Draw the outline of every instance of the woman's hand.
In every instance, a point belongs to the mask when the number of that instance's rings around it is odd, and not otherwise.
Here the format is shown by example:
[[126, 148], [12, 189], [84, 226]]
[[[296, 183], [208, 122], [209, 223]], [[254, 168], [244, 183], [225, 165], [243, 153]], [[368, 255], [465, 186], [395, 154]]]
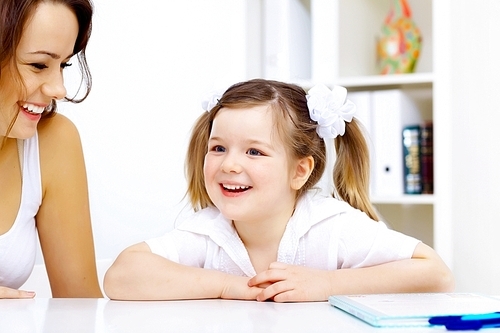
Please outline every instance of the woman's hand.
[[256, 287], [265, 288], [257, 296], [257, 301], [263, 301], [271, 299], [277, 302], [312, 301], [326, 301], [329, 295], [330, 283], [329, 272], [325, 270], [314, 269], [301, 266], [289, 265], [278, 262], [274, 262], [270, 264], [269, 269], [258, 274], [250, 279], [248, 283], [249, 287]]
[[0, 286], [0, 299], [11, 299], [30, 298], [34, 298], [36, 292], [13, 289], [5, 287]]

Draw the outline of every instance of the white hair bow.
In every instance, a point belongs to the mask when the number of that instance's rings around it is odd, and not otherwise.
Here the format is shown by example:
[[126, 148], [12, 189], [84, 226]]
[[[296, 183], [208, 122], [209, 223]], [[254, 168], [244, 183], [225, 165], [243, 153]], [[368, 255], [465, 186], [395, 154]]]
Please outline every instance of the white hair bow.
[[346, 99], [347, 95], [347, 88], [340, 86], [334, 86], [332, 90], [322, 84], [319, 84], [310, 89], [307, 95], [306, 95], [310, 118], [318, 123], [316, 131], [321, 138], [334, 138], [345, 133], [345, 122], [351, 122], [356, 111], [356, 107], [354, 103]]
[[202, 100], [201, 104], [204, 111], [205, 110], [208, 112], [210, 112], [212, 108], [216, 106], [221, 98], [226, 89], [219, 89], [217, 90], [211, 91], [210, 93], [206, 94]]

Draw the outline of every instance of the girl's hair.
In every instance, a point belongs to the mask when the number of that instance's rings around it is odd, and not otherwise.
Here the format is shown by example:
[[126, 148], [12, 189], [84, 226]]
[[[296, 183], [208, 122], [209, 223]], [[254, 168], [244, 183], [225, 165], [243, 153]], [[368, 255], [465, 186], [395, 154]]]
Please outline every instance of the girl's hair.
[[[203, 173], [204, 159], [207, 152], [212, 123], [218, 112], [223, 107], [231, 109], [250, 107], [264, 105], [269, 105], [273, 111], [274, 123], [278, 135], [284, 144], [291, 157], [297, 159], [312, 156], [314, 160], [314, 168], [308, 180], [298, 192], [297, 197], [313, 187], [320, 179], [324, 171], [327, 159], [325, 142], [316, 132], [317, 123], [311, 120], [307, 103], [305, 91], [297, 85], [269, 80], [256, 79], [238, 83], [227, 89], [218, 102], [209, 112], [204, 112], [198, 119], [193, 128], [186, 158], [186, 175], [188, 182], [187, 194], [194, 209], [198, 210], [213, 205], [205, 188]], [[350, 123], [346, 123], [346, 129], [345, 134], [334, 139], [337, 156], [334, 168], [333, 175], [335, 190], [332, 196], [336, 197], [363, 211], [374, 220], [378, 220], [377, 214], [369, 199], [368, 191], [369, 187], [369, 152], [362, 129], [354, 118]]]
[[[75, 103], [80, 103], [87, 97], [91, 89], [92, 83], [91, 76], [86, 59], [86, 49], [91, 33], [92, 25], [93, 5], [91, 0], [0, 0], [0, 80], [2, 80], [2, 70], [9, 66], [14, 76], [12, 84], [17, 84], [20, 89], [24, 89], [24, 84], [17, 68], [16, 59], [16, 51], [27, 23], [31, 18], [40, 4], [45, 2], [65, 5], [76, 15], [79, 27], [78, 35], [73, 50], [73, 54], [77, 56], [78, 61], [82, 77], [80, 88], [84, 85], [85, 90], [81, 98], [77, 98], [78, 92], [72, 97], [65, 96], [65, 100]], [[46, 117], [52, 115], [56, 110], [56, 101], [53, 100], [47, 110], [43, 112], [42, 117]], [[7, 130], [7, 135], [15, 121], [15, 117]]]

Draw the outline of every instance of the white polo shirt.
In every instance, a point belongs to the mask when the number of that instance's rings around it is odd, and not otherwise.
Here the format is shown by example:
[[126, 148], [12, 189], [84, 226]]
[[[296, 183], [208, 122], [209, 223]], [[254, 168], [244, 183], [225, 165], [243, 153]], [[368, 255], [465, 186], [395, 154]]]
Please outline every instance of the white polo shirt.
[[[411, 258], [419, 240], [387, 228], [383, 222], [373, 221], [364, 213], [339, 200], [319, 194], [315, 190], [311, 190], [299, 199], [294, 213], [288, 223], [279, 245], [277, 261], [289, 264], [328, 270], [371, 266], [387, 262]], [[146, 241], [152, 252], [180, 264], [217, 270], [235, 275], [253, 277], [256, 273], [246, 250], [231, 221], [226, 219], [214, 206], [196, 212], [176, 228], [162, 236]]]

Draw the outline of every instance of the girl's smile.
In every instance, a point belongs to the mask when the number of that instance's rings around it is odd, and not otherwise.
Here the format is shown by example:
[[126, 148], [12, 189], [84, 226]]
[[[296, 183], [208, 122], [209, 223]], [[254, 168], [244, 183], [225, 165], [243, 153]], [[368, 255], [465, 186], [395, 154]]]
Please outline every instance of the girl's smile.
[[233, 185], [225, 184], [221, 184], [221, 186], [222, 194], [227, 197], [237, 197], [245, 194], [252, 188], [251, 186]]

